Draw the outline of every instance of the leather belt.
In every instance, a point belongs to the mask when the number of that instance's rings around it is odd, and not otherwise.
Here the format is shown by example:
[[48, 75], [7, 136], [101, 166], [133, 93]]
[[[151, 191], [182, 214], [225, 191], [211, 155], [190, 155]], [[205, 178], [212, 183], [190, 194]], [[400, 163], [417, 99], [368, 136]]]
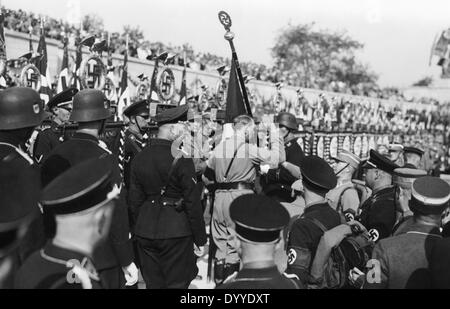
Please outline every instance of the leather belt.
[[254, 190], [254, 185], [253, 183], [239, 182], [235, 182], [233, 183], [217, 183], [217, 190]]

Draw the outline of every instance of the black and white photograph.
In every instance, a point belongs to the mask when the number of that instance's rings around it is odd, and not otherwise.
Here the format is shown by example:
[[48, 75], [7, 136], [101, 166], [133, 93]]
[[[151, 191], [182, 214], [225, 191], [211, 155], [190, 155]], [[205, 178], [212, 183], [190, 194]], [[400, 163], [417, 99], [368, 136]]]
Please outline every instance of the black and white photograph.
[[450, 289], [450, 0], [163, 0], [0, 0], [0, 290], [96, 289], [119, 290], [176, 290], [163, 300], [174, 305], [193, 304], [205, 307], [239, 304], [278, 304], [277, 290]]

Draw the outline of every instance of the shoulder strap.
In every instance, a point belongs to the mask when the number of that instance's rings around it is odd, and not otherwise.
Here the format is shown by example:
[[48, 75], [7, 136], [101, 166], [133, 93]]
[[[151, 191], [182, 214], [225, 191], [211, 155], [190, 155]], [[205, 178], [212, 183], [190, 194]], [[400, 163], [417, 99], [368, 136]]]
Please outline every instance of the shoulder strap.
[[303, 215], [297, 215], [291, 218], [287, 227], [285, 230], [285, 248], [286, 250], [288, 245], [289, 239], [289, 238], [292, 227], [297, 220], [303, 217]]
[[286, 237], [286, 248], [288, 244], [290, 231], [293, 225], [296, 221], [300, 219], [304, 219], [312, 223], [318, 227], [323, 233], [327, 232], [328, 230], [320, 221], [314, 218], [310, 218], [306, 217], [303, 215], [298, 215], [291, 220], [289, 225]]
[[329, 230], [320, 222], [320, 221], [314, 218], [303, 217], [303, 219], [305, 219], [311, 222], [315, 225], [324, 233]]
[[342, 212], [343, 208], [342, 201], [342, 199], [345, 193], [346, 192], [350, 189], [354, 189], [354, 187], [352, 186], [350, 187], [348, 187], [343, 190], [340, 194], [338, 201], [338, 205], [337, 206], [336, 211], [341, 212]]
[[225, 181], [228, 177], [228, 175], [231, 169], [233, 163], [236, 157], [239, 150], [245, 143], [241, 143], [236, 149], [232, 158], [229, 164], [225, 174], [224, 177]]

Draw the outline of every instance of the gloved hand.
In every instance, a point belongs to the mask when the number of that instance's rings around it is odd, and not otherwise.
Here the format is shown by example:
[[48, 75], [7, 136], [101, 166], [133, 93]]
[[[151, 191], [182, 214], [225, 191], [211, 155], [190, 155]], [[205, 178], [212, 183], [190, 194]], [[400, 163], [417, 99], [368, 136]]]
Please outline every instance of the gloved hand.
[[260, 171], [261, 175], [263, 175], [267, 174], [270, 168], [270, 166], [268, 165], [261, 165], [260, 167]]
[[139, 277], [138, 274], [138, 270], [135, 264], [133, 263], [131, 263], [131, 264], [125, 267], [122, 267], [122, 271], [124, 272], [125, 278], [127, 282], [126, 281], [126, 286], [131, 286], [135, 285], [138, 281]]
[[205, 254], [205, 247], [203, 246], [197, 247], [194, 243], [194, 252], [196, 256], [200, 258], [201, 257]]

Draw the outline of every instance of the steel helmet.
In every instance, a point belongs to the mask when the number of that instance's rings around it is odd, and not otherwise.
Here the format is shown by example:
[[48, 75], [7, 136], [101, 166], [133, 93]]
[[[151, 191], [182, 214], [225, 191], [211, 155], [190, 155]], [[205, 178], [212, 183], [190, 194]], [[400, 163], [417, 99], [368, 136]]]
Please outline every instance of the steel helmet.
[[0, 130], [13, 130], [38, 126], [48, 115], [44, 110], [43, 103], [38, 93], [34, 90], [30, 88], [20, 87], [12, 87], [0, 92]]
[[73, 100], [73, 109], [71, 115], [70, 120], [76, 122], [88, 122], [100, 120], [104, 120], [110, 117], [111, 113], [108, 106], [109, 106], [108, 102], [105, 96], [102, 91], [98, 90], [91, 89], [87, 89], [81, 91], [76, 94]]
[[298, 126], [296, 118], [293, 114], [285, 112], [283, 112], [279, 114], [277, 118], [277, 123], [280, 125], [282, 125], [291, 130], [295, 130], [294, 131], [298, 130]]

